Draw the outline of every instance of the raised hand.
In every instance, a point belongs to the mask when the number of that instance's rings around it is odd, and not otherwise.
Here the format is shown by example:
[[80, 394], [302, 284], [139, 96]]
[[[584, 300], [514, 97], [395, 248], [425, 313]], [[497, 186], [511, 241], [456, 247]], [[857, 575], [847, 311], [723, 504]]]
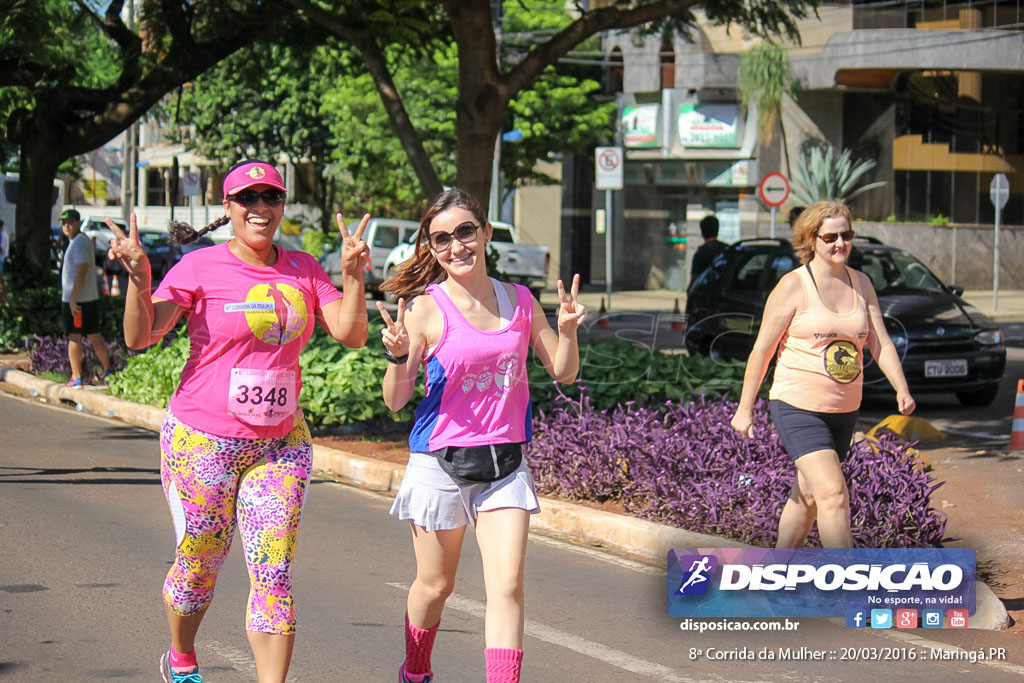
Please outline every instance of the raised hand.
[[147, 280], [151, 278], [151, 267], [147, 255], [138, 238], [137, 218], [135, 213], [131, 213], [129, 221], [129, 232], [126, 236], [120, 227], [110, 217], [105, 218], [106, 225], [116, 236], [109, 241], [108, 258], [118, 260], [122, 265], [131, 279], [137, 282], [141, 276]]
[[561, 278], [557, 282], [557, 288], [559, 299], [559, 309], [557, 319], [558, 333], [567, 336], [575, 335], [577, 328], [585, 321], [587, 312], [584, 306], [577, 300], [580, 280], [580, 275], [575, 273], [570, 291], [567, 295]]
[[369, 266], [370, 250], [363, 239], [363, 235], [370, 219], [370, 214], [364, 214], [361, 221], [354, 234], [350, 234], [347, 228], [342, 213], [337, 213], [336, 218], [342, 240], [341, 257], [341, 264], [343, 275], [362, 280], [364, 271]]
[[388, 352], [397, 357], [401, 357], [409, 354], [410, 340], [405, 324], [405, 298], [399, 298], [396, 318], [393, 320], [382, 302], [376, 301], [377, 307], [385, 323], [385, 327], [382, 330], [382, 341]]

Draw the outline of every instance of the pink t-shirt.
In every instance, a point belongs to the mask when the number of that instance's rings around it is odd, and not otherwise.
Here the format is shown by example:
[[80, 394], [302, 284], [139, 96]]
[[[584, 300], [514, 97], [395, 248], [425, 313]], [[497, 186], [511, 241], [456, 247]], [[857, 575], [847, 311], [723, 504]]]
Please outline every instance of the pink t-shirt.
[[[342, 297], [315, 259], [306, 253], [277, 248], [278, 258], [274, 266], [261, 267], [249, 265], [237, 258], [226, 243], [189, 252], [168, 272], [153, 294], [154, 300], [169, 300], [186, 309], [191, 351], [169, 409], [182, 422], [198, 430], [221, 436], [247, 438], [271, 438], [286, 435], [303, 416], [296, 403], [301, 386], [298, 355], [311, 336], [322, 306]], [[279, 409], [287, 406], [287, 415]]]

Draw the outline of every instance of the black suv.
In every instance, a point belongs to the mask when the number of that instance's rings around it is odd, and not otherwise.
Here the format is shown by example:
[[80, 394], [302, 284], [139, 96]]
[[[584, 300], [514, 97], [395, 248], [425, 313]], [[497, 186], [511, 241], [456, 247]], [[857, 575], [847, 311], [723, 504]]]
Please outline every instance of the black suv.
[[[987, 405], [995, 399], [1005, 366], [1006, 352], [1002, 332], [992, 320], [960, 298], [963, 288], [945, 286], [924, 264], [903, 250], [888, 246], [873, 238], [856, 238], [847, 264], [869, 276], [876, 291], [888, 332], [901, 358], [905, 376], [913, 393], [954, 392], [963, 405]], [[716, 358], [747, 359], [760, 325], [766, 298], [782, 276], [800, 264], [789, 241], [757, 238], [739, 241], [728, 248], [690, 286], [687, 296], [685, 346], [690, 354], [699, 353]], [[891, 393], [890, 385], [869, 355], [865, 366], [864, 392]]]

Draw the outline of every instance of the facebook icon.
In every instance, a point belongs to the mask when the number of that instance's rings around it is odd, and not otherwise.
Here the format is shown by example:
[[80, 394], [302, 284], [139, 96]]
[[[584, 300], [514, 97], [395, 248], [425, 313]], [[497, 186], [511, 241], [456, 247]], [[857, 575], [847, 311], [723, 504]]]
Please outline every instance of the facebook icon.
[[846, 624], [847, 628], [865, 628], [867, 625], [867, 613], [865, 609], [848, 609], [846, 613]]

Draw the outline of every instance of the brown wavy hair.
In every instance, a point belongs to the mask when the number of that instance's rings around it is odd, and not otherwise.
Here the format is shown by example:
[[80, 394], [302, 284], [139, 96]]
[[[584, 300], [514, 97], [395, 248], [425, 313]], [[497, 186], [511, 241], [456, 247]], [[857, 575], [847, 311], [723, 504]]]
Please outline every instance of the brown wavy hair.
[[417, 236], [413, 256], [398, 266], [394, 275], [381, 284], [380, 290], [391, 292], [397, 297], [410, 298], [422, 293], [428, 285], [442, 280], [444, 275], [443, 269], [430, 249], [428, 237], [431, 225], [434, 218], [448, 209], [461, 208], [469, 211], [482, 227], [487, 224], [487, 219], [479, 202], [469, 192], [456, 188], [451, 188], [440, 193], [432, 199], [423, 215]]
[[846, 219], [848, 226], [852, 228], [852, 216], [848, 207], [839, 200], [831, 199], [816, 202], [801, 212], [794, 225], [794, 247], [801, 264], [807, 264], [813, 257], [815, 239], [825, 219], [840, 217]]

